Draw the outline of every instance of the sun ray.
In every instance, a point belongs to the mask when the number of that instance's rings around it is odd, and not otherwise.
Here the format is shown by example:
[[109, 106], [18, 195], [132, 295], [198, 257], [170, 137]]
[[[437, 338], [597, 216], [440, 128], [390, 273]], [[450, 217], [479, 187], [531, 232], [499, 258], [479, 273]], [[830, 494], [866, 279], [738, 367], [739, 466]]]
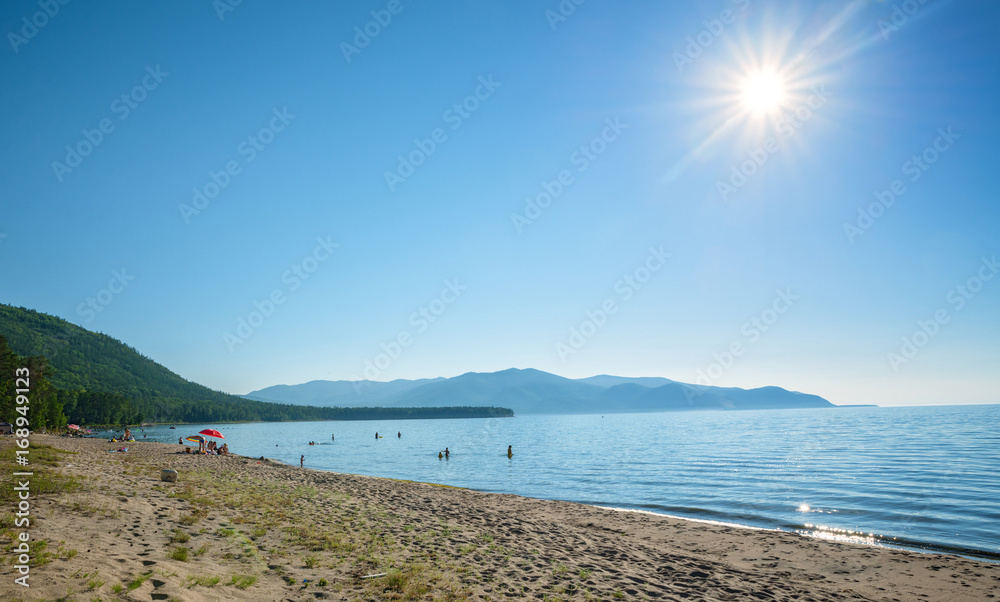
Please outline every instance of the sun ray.
[[809, 100], [818, 86], [833, 86], [835, 59], [859, 51], [857, 40], [844, 39], [865, 4], [862, 0], [853, 0], [827, 17], [828, 22], [817, 34], [799, 39], [795, 27], [773, 15], [765, 15], [758, 29], [745, 29], [723, 41], [729, 60], [725, 62], [708, 62], [697, 82], [705, 90], [691, 101], [692, 112], [702, 116], [692, 127], [702, 132], [690, 142], [689, 150], [665, 171], [662, 180], [665, 184], [675, 181], [693, 164], [726, 150], [723, 144], [742, 149], [778, 135], [779, 127], [800, 107]]

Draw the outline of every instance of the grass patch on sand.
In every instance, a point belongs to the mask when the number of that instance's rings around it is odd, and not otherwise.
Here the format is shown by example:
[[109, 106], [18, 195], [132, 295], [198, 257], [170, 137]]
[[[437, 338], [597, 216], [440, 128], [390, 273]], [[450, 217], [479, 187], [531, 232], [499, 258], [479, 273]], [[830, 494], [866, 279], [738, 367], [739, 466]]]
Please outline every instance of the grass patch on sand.
[[[61, 456], [73, 452], [65, 452], [47, 445], [41, 445], [29, 440], [27, 454], [17, 454], [16, 451], [22, 451], [13, 444], [13, 440], [5, 439], [0, 450], [0, 465], [16, 466], [18, 456], [25, 458], [28, 463], [24, 468], [34, 473], [30, 480], [20, 476], [21, 481], [28, 481], [29, 493], [33, 499], [43, 495], [58, 495], [78, 490], [82, 486], [79, 479], [62, 475], [50, 469], [62, 465]], [[12, 470], [5, 470], [0, 475], [0, 506], [7, 508], [17, 505], [19, 492], [14, 489], [18, 484]]]
[[191, 588], [196, 586], [205, 587], [212, 587], [220, 583], [222, 579], [222, 576], [199, 575], [189, 575], [186, 579], [186, 587]]
[[208, 516], [208, 510], [203, 508], [196, 508], [189, 514], [183, 515], [179, 520], [180, 524], [187, 526], [192, 526]]
[[137, 577], [129, 582], [126, 588], [128, 592], [136, 589], [142, 586], [152, 576], [152, 572], [150, 572]]
[[422, 565], [417, 564], [401, 569], [390, 569], [385, 576], [374, 581], [370, 589], [377, 589], [383, 599], [394, 600], [414, 600], [423, 599], [433, 588], [433, 583], [440, 579], [440, 575], [431, 571]]
[[240, 589], [246, 589], [252, 586], [257, 581], [258, 577], [253, 575], [234, 574], [228, 584], [236, 587]]
[[87, 585], [88, 591], [98, 590], [105, 582], [96, 572], [88, 578]]
[[189, 548], [185, 547], [176, 547], [171, 551], [170, 556], [173, 560], [179, 560], [177, 561], [187, 562], [189, 558]]
[[98, 516], [102, 518], [119, 518], [121, 514], [121, 508], [107, 501], [97, 505], [84, 501], [74, 501], [69, 504], [69, 508], [73, 511], [88, 516]]

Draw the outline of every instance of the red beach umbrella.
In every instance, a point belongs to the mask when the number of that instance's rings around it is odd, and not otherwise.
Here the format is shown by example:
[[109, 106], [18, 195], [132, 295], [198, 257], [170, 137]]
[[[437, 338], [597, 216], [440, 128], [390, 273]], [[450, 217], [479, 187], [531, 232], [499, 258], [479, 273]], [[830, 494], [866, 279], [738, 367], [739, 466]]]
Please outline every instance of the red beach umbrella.
[[217, 438], [225, 438], [220, 432], [214, 429], [205, 429], [199, 432], [199, 434]]

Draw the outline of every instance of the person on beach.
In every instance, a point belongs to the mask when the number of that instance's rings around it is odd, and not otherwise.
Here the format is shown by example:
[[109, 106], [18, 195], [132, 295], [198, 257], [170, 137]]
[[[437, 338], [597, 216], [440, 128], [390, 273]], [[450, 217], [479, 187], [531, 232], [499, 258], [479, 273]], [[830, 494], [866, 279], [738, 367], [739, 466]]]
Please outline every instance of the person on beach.
[[300, 458], [300, 467], [303, 467], [304, 465], [304, 455], [301, 455]]

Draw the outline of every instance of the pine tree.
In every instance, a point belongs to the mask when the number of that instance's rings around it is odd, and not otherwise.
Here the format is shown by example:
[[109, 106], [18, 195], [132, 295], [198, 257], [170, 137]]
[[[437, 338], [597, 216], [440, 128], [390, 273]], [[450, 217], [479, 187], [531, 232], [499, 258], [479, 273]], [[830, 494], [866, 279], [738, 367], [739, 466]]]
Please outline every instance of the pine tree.
[[11, 350], [5, 337], [0, 334], [0, 421], [14, 423], [16, 402], [15, 370], [19, 367], [19, 357]]

